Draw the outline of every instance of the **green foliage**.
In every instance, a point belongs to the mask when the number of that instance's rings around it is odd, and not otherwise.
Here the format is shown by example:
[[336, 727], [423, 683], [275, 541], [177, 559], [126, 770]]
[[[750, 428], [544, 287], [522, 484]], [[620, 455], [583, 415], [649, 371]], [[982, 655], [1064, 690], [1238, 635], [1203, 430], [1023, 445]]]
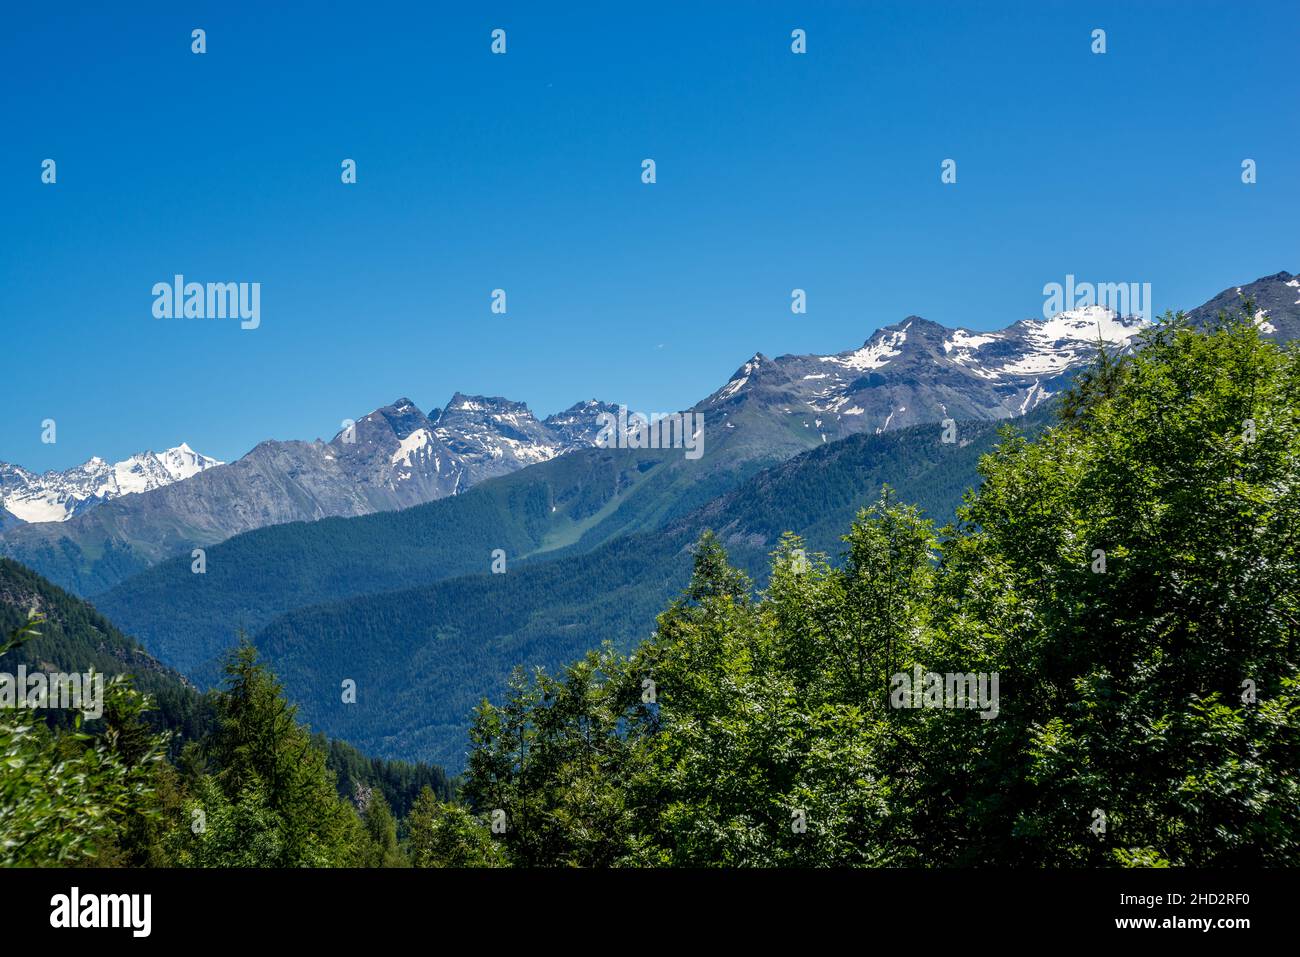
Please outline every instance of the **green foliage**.
[[440, 801], [432, 790], [426, 786], [420, 793], [406, 822], [409, 838], [407, 851], [413, 865], [420, 868], [439, 867], [466, 868], [500, 866], [501, 853], [489, 830], [489, 826], [472, 815], [469, 810], [457, 804]]
[[[168, 833], [169, 850], [178, 866], [216, 868], [249, 868], [264, 867], [286, 860], [289, 856], [280, 817], [273, 809], [265, 789], [258, 786], [248, 788], [232, 801], [215, 778], [205, 777], [198, 782], [194, 797], [184, 805], [184, 820]], [[301, 863], [316, 863], [307, 859]]]
[[[226, 666], [227, 682], [218, 704], [218, 725], [207, 745], [217, 770], [213, 776], [225, 799], [238, 810], [246, 802], [252, 810], [252, 823], [268, 822], [274, 839], [266, 839], [260, 827], [250, 828], [250, 840], [258, 841], [261, 867], [353, 866], [370, 855], [355, 810], [337, 796], [335, 776], [327, 769], [325, 753], [313, 745], [309, 732], [295, 721], [296, 710], [285, 701], [279, 682], [256, 658], [256, 651], [244, 641], [229, 656]], [[235, 844], [237, 854], [245, 854], [248, 847]]]
[[[620, 540], [586, 555], [371, 600], [374, 618], [321, 656], [323, 674], [347, 648], [367, 647], [392, 670], [415, 621], [434, 628], [417, 659], [431, 668], [440, 644], [460, 655], [515, 656], [518, 664], [496, 705], [484, 699], [475, 712], [462, 806], [437, 768], [370, 760], [301, 726], [278, 681], [246, 641], [226, 657], [224, 690], [176, 709], [167, 720], [203, 730], [177, 748], [146, 718], [149, 700], [119, 673], [110, 684], [102, 721], [38, 720], [26, 711], [0, 713], [0, 863], [183, 866], [1021, 866], [1048, 867], [1288, 866], [1300, 848], [1300, 352], [1263, 341], [1249, 321], [1229, 321], [1205, 335], [1172, 318], [1152, 332], [1136, 356], [1105, 356], [1062, 405], [1061, 421], [1036, 436], [1005, 428], [952, 524], [938, 532], [911, 499], [919, 477], [951, 470], [956, 459], [932, 458], [896, 493], [852, 456], [852, 440], [771, 473], [657, 534]], [[140, 652], [89, 611], [29, 582], [8, 594], [39, 595], [63, 639], [7, 600], [5, 660], [75, 660], [97, 648], [118, 662]], [[997, 710], [895, 706], [895, 678], [914, 670], [999, 677]], [[546, 654], [585, 645], [610, 622], [632, 621], [669, 586], [680, 596], [664, 603], [649, 640], [608, 642], [555, 673], [536, 666]], [[407, 699], [347, 666], [382, 707], [410, 716], [421, 688]], [[773, 535], [783, 500], [792, 516], [809, 516], [807, 536]], [[825, 516], [849, 517], [833, 561]], [[338, 609], [316, 609], [322, 644]], [[766, 569], [755, 569], [755, 543], [773, 544]], [[21, 569], [0, 564], [1, 582], [23, 582]], [[293, 661], [289, 634], [267, 643]], [[535, 623], [528, 602], [558, 615]], [[693, 551], [689, 579], [675, 566]]]
[[[30, 711], [0, 712], [0, 866], [73, 865], [93, 863], [108, 853], [119, 833], [135, 818], [153, 815], [154, 767], [162, 759], [167, 737], [143, 734], [140, 716], [149, 703], [122, 678], [114, 678], [104, 689], [105, 722], [103, 732], [94, 735], [83, 730], [82, 715], [78, 712], [69, 729], [60, 733], [51, 730]], [[42, 620], [34, 614], [0, 646], [0, 655], [39, 637]]]
[[441, 800], [450, 800], [454, 791], [453, 783], [440, 767], [422, 763], [413, 763], [369, 757], [342, 740], [328, 740], [324, 734], [313, 734], [313, 744], [325, 753], [327, 768], [337, 776], [337, 787], [340, 797], [352, 797], [361, 788], [374, 789], [381, 793], [394, 814], [402, 818], [409, 813], [420, 793], [426, 788], [431, 789]]
[[[1281, 863], [1297, 851], [1295, 752], [1286, 752], [1296, 733], [1297, 521], [1300, 517], [1297, 415], [1300, 383], [1298, 353], [1262, 341], [1250, 322], [1241, 319], [1204, 336], [1173, 320], [1161, 325], [1105, 389], [1077, 404], [1070, 427], [1053, 430], [1036, 443], [1011, 442], [984, 464], [984, 484], [963, 513], [963, 532], [946, 552], [945, 616], [950, 647], [1001, 671], [1004, 709], [990, 727], [956, 735], [938, 724], [927, 728], [923, 746], [942, 766], [958, 757], [980, 770], [977, 787], [960, 787], [972, 809], [948, 846], [955, 862], [1083, 864], [1157, 859], [1179, 865]], [[1104, 840], [1086, 829], [1095, 809], [1109, 818]], [[926, 792], [918, 814], [938, 814], [934, 793]], [[1258, 686], [1258, 704], [1241, 700], [1247, 680]], [[1100, 550], [1105, 552], [1105, 572], [1094, 571]], [[951, 776], [936, 785], [956, 788]]]
[[382, 793], [371, 791], [367, 796], [364, 808], [363, 818], [365, 829], [370, 841], [365, 858], [365, 867], [402, 867], [407, 866], [406, 860], [398, 845], [397, 823]]
[[[0, 558], [0, 618], [11, 637], [0, 643], [0, 663], [10, 674], [23, 664], [31, 671], [106, 671], [111, 678], [102, 718], [93, 720], [58, 710], [0, 712], [0, 734], [7, 770], [0, 788], [6, 862], [31, 864], [92, 863], [97, 866], [274, 866], [350, 864], [368, 860], [377, 852], [348, 799], [361, 787], [372, 788], [400, 815], [407, 814], [421, 788], [429, 787], [446, 800], [454, 787], [440, 767], [368, 758], [351, 746], [301, 729], [278, 684], [247, 646], [231, 658], [227, 691], [201, 696], [176, 673], [159, 664], [84, 602], [65, 593], [18, 564]], [[402, 859], [381, 849], [377, 859], [396, 865]], [[209, 823], [196, 831], [195, 813]]]
[[[52, 585], [27, 568], [8, 559], [0, 558], [0, 636], [23, 626], [30, 608], [38, 609], [42, 618], [40, 634], [0, 652], [0, 668], [13, 674], [20, 664], [28, 669], [83, 673], [92, 668], [107, 677], [129, 675], [133, 686], [150, 699], [152, 705], [143, 718], [153, 731], [172, 730], [171, 746], [173, 758], [185, 742], [195, 740], [211, 729], [214, 718], [212, 702], [199, 694], [181, 675], [152, 658], [89, 604]], [[47, 711], [44, 717], [52, 726], [70, 728], [72, 717], [61, 711]]]

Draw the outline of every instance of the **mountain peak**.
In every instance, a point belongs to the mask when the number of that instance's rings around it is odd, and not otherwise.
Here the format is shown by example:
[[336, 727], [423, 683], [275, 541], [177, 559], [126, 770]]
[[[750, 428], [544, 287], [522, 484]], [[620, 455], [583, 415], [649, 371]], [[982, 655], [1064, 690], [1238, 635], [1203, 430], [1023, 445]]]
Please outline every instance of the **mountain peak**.
[[530, 412], [526, 403], [497, 396], [476, 395], [466, 394], [457, 390], [442, 411], [444, 415], [451, 412], [494, 414], [504, 411], [513, 412]]
[[732, 382], [738, 379], [752, 375], [765, 365], [770, 365], [773, 361], [761, 352], [757, 352], [734, 372], [728, 381]]
[[1104, 306], [1094, 305], [1056, 313], [1049, 319], [1032, 319], [1022, 321], [1026, 327], [1040, 330], [1044, 336], [1050, 335], [1062, 339], [1085, 340], [1095, 344], [1100, 339], [1107, 343], [1126, 343], [1136, 332], [1150, 323], [1136, 315], [1120, 316], [1116, 311]]

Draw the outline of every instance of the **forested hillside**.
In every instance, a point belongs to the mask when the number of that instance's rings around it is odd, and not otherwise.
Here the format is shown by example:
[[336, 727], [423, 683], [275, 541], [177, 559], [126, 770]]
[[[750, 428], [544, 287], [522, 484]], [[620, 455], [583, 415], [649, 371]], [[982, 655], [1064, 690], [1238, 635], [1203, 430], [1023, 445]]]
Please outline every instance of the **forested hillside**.
[[[155, 728], [176, 732], [175, 745], [203, 734], [211, 726], [212, 714], [194, 687], [180, 674], [157, 661], [89, 604], [46, 581], [42, 577], [12, 560], [0, 558], [0, 635], [9, 635], [26, 622], [33, 611], [44, 619], [39, 635], [0, 656], [0, 670], [13, 674], [20, 664], [31, 670], [84, 673], [92, 669], [106, 676], [131, 675], [136, 689], [154, 699], [148, 720]], [[51, 711], [52, 720], [67, 722], [69, 716]]]
[[[14, 677], [20, 670], [85, 674], [93, 669], [107, 678], [103, 717], [92, 721], [71, 709], [0, 709], [0, 759], [5, 762], [0, 784], [0, 863], [156, 863], [167, 860], [157, 845], [156, 815], [177, 810], [176, 802], [198, 792], [206, 774], [220, 766], [221, 717], [230, 697], [219, 693], [201, 694], [178, 674], [155, 660], [87, 603], [67, 593], [17, 563], [0, 558], [0, 673]], [[452, 784], [439, 767], [368, 757], [349, 745], [319, 733], [309, 738], [304, 728], [301, 739], [323, 768], [323, 778], [340, 798], [351, 802], [374, 793], [399, 814], [407, 814], [425, 788], [441, 802], [451, 797]], [[61, 835], [44, 834], [43, 829], [68, 832]]]
[[232, 646], [236, 627], [255, 633], [279, 614], [309, 605], [419, 585], [490, 568], [494, 549], [503, 549], [509, 562], [562, 549], [586, 551], [629, 528], [648, 529], [690, 511], [793, 451], [775, 455], [735, 438], [735, 447], [697, 461], [685, 460], [680, 450], [583, 449], [510, 475], [483, 482], [463, 494], [397, 512], [279, 525], [240, 535], [207, 549], [204, 574], [193, 574], [190, 554], [168, 560], [95, 597], [95, 604], [164, 660], [187, 672]]
[[[417, 589], [370, 595], [300, 610], [276, 620], [255, 637], [255, 643], [285, 681], [287, 692], [312, 723], [375, 754], [429, 760], [453, 770], [463, 766], [471, 708], [484, 696], [499, 697], [513, 666], [555, 668], [608, 641], [623, 651], [648, 634], [657, 611], [687, 584], [691, 567], [690, 547], [705, 528], [717, 530], [739, 565], [762, 579], [769, 553], [785, 530], [799, 530], [811, 548], [835, 550], [843, 527], [887, 483], [941, 522], [952, 518], [964, 492], [977, 481], [976, 463], [997, 442], [1002, 424], [982, 421], [958, 424], [949, 444], [940, 425], [918, 426], [877, 435], [862, 434], [822, 446], [764, 472], [698, 510], [654, 532], [618, 538], [585, 554], [507, 566], [506, 572], [455, 578]], [[1015, 426], [1034, 433], [1055, 414], [1046, 407]], [[358, 701], [344, 705], [336, 689], [348, 678], [358, 683]]]

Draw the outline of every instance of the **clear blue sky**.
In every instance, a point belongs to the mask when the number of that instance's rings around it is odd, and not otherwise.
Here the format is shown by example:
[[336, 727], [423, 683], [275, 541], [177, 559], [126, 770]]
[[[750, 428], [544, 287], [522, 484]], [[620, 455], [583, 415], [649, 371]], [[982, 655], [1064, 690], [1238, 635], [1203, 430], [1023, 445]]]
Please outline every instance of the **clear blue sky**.
[[[909, 314], [983, 330], [1041, 314], [1043, 285], [1073, 273], [1082, 280], [1152, 282], [1156, 310], [1197, 305], [1225, 287], [1299, 265], [1300, 133], [1294, 3], [671, 3], [583, 5], [532, 1], [518, 4], [29, 4], [7, 9], [0, 47], [0, 459], [40, 470], [184, 442], [231, 460], [265, 438], [329, 438], [340, 422], [407, 395], [427, 410], [458, 390], [526, 400], [540, 416], [592, 396], [651, 411], [685, 408], [717, 387], [752, 353], [839, 352]], [[235, 322], [155, 321], [150, 287], [178, 272], [193, 280], [262, 282], [261, 329], [243, 332]], [[790, 314], [791, 288], [808, 290], [808, 315]], [[490, 290], [507, 289], [508, 316], [490, 313]], [[58, 420], [58, 445], [40, 444], [42, 419]], [[507, 55], [489, 53], [492, 28], [507, 29]], [[358, 185], [340, 184], [342, 159], [358, 161]], [[791, 54], [789, 32], [807, 29], [808, 54]], [[1241, 185], [1240, 162], [1257, 160], [1259, 184]], [[940, 162], [958, 160], [957, 185], [940, 184]], [[207, 54], [190, 53], [192, 28], [207, 29]], [[1107, 30], [1107, 54], [1089, 52], [1093, 27]], [[57, 160], [58, 184], [40, 183], [42, 159]], [[639, 182], [644, 157], [657, 160], [658, 183]]]

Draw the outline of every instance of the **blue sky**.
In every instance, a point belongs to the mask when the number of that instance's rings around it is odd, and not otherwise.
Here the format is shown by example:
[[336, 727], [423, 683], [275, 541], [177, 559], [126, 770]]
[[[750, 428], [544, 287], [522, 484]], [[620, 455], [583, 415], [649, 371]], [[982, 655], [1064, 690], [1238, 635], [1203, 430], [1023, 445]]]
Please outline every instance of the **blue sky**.
[[[39, 470], [181, 443], [229, 460], [266, 438], [329, 438], [340, 422], [407, 395], [427, 411], [458, 390], [526, 400], [540, 416], [592, 396], [655, 412], [687, 407], [719, 386], [749, 355], [841, 351], [910, 314], [982, 330], [1041, 314], [1043, 284], [1065, 279], [1151, 282], [1156, 309], [1195, 306], [1226, 287], [1300, 265], [1297, 232], [1300, 187], [1293, 3], [761, 3], [587, 5], [533, 2], [520, 4], [87, 4], [87, 13], [35, 4], [8, 11], [0, 51], [0, 354], [4, 374], [0, 459]], [[179, 272], [194, 281], [260, 281], [262, 325], [153, 319], [151, 287]], [[790, 289], [807, 289], [808, 314], [790, 314]], [[507, 289], [508, 315], [490, 313], [490, 291]], [[808, 54], [790, 53], [790, 30], [807, 30]], [[507, 55], [490, 54], [490, 32], [507, 29]], [[358, 161], [358, 184], [340, 183], [342, 159]], [[58, 421], [58, 444], [40, 443], [42, 419]], [[942, 159], [958, 161], [958, 183], [940, 184]], [[1240, 162], [1257, 160], [1259, 183], [1241, 184]], [[207, 30], [207, 54], [190, 53], [192, 28]], [[658, 183], [641, 184], [641, 159], [656, 159]], [[57, 160], [57, 184], [40, 183], [42, 159]], [[1107, 30], [1107, 54], [1090, 53], [1090, 32]]]

